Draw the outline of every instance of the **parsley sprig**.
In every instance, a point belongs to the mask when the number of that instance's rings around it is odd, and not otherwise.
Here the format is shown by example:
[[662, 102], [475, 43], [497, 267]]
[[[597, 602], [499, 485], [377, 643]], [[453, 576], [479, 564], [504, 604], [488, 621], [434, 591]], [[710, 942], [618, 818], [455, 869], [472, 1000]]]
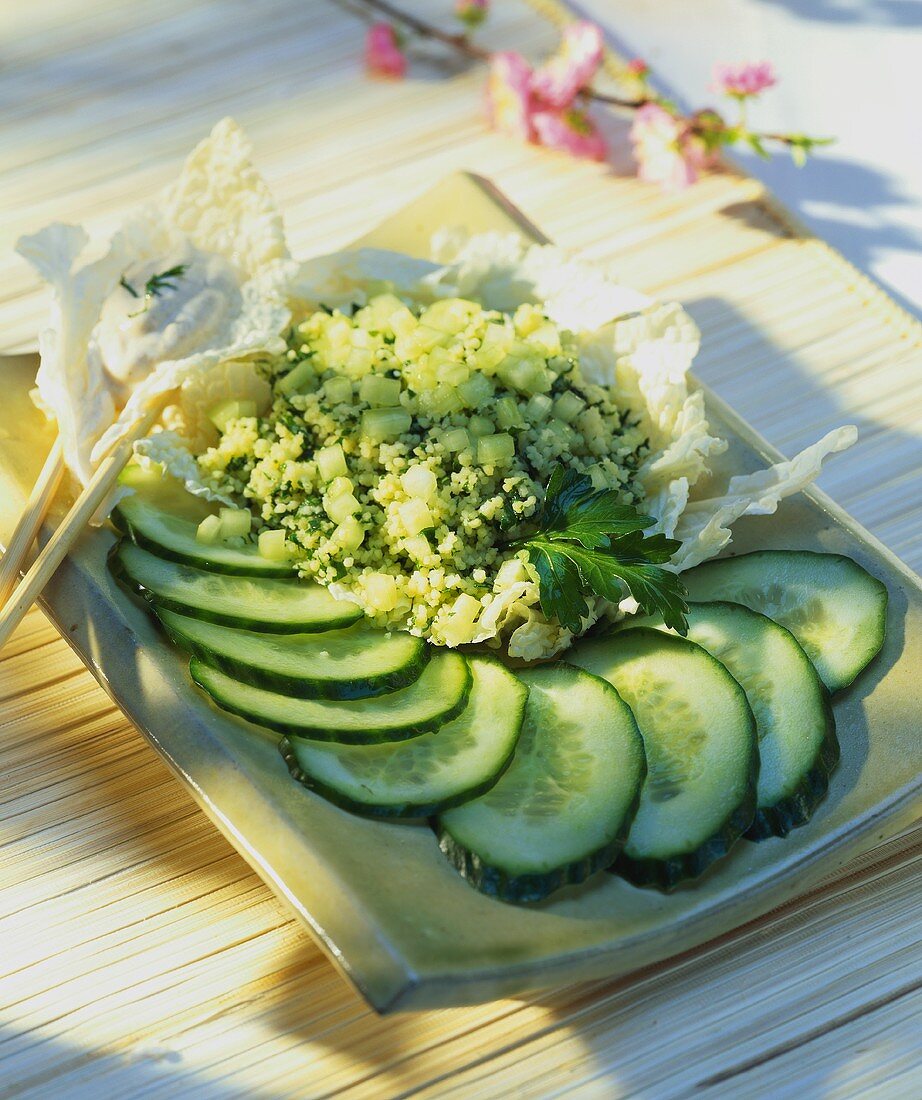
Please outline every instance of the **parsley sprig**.
[[681, 544], [660, 534], [645, 536], [642, 532], [654, 524], [656, 519], [618, 501], [615, 490], [594, 490], [589, 477], [558, 464], [549, 478], [537, 533], [512, 545], [525, 549], [538, 574], [541, 610], [575, 633], [582, 631], [582, 620], [591, 613], [586, 597], [600, 597], [617, 604], [628, 590], [645, 614], [660, 614], [666, 625], [686, 634], [686, 590], [677, 575], [664, 567]]
[[[143, 308], [129, 316], [133, 317], [147, 311], [153, 298], [159, 297], [164, 289], [176, 289], [176, 281], [183, 276], [187, 270], [188, 264], [179, 264], [161, 272], [151, 275], [144, 284], [143, 294], [144, 304]], [[139, 300], [142, 296], [135, 287], [131, 285], [123, 274], [118, 283], [135, 298]]]

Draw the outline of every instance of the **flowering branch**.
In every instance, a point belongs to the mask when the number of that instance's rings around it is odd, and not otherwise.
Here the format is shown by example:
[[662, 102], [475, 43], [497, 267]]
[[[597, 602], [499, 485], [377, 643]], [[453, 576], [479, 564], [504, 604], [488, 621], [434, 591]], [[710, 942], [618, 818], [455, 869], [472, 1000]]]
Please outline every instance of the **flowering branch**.
[[[411, 13], [403, 11], [387, 0], [357, 0], [365, 7], [378, 12], [422, 38], [437, 41], [474, 61], [489, 63], [496, 54], [476, 45], [466, 33], [455, 33], [447, 32]], [[606, 105], [635, 109], [647, 102], [647, 97], [627, 98], [596, 91], [585, 87], [581, 92], [584, 97]], [[467, 22], [470, 17], [460, 13], [476, 9], [483, 13], [478, 23], [485, 19], [488, 8], [486, 3], [472, 3], [468, 0], [459, 0], [456, 10], [463, 21]]]
[[487, 17], [490, 0], [456, 0], [455, 15], [465, 26], [465, 32], [449, 32], [385, 0], [358, 0], [362, 7], [391, 21], [373, 23], [366, 38], [366, 63], [369, 71], [382, 77], [403, 77], [407, 64], [397, 29], [437, 42], [471, 60], [488, 65], [487, 108], [491, 124], [500, 131], [540, 145], [595, 160], [605, 160], [609, 150], [589, 110], [594, 103], [635, 111], [631, 137], [640, 177], [674, 191], [695, 181], [701, 169], [712, 165], [720, 148], [744, 144], [761, 157], [770, 157], [767, 144], [785, 146], [799, 166], [814, 149], [831, 141], [804, 135], [754, 131], [747, 125], [747, 103], [777, 83], [771, 63], [715, 66], [712, 89], [736, 103], [738, 116], [734, 124], [710, 107], [687, 116], [651, 88], [649, 67], [639, 58], [627, 64], [626, 75], [637, 93], [629, 97], [599, 92], [591, 86], [604, 56], [600, 28], [583, 20], [567, 25], [558, 52], [535, 69], [519, 52], [487, 50], [472, 41], [469, 33]]

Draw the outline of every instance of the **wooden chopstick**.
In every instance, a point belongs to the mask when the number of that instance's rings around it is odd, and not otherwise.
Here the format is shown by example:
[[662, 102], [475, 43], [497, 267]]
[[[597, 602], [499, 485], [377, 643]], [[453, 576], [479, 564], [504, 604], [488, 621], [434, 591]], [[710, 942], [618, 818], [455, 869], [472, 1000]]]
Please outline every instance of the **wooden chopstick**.
[[65, 468], [59, 436], [51, 448], [23, 512], [15, 528], [0, 562], [0, 608], [5, 603], [16, 586], [30, 550], [61, 482]]
[[38, 597], [81, 533], [112, 490], [120, 473], [131, 456], [134, 442], [145, 435], [160, 413], [164, 401], [160, 401], [117, 444], [101, 462], [90, 481], [80, 494], [65, 518], [46, 544], [0, 613], [0, 651]]

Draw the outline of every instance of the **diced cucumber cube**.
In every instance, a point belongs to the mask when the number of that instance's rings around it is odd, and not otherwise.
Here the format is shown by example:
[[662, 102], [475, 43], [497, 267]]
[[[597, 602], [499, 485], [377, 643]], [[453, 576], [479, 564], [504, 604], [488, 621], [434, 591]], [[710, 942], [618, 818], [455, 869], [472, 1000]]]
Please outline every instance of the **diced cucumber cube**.
[[546, 419], [550, 412], [553, 404], [552, 399], [545, 394], [537, 394], [530, 399], [525, 409], [525, 415], [530, 423], [537, 423]]
[[336, 523], [342, 523], [349, 517], [361, 511], [361, 505], [352, 492], [346, 492], [335, 496], [325, 495], [323, 499], [324, 510], [331, 520]]
[[429, 468], [419, 464], [413, 464], [401, 477], [401, 483], [404, 490], [409, 496], [426, 501], [430, 499], [435, 495], [437, 487], [437, 480], [435, 475]]
[[458, 386], [458, 390], [467, 407], [478, 408], [492, 399], [494, 394], [494, 387], [492, 383], [484, 374], [478, 372], [471, 375], [469, 379]]
[[527, 337], [527, 343], [538, 347], [544, 356], [549, 357], [558, 355], [561, 351], [561, 344], [559, 332], [556, 326], [550, 322], [545, 322], [539, 327], [530, 332]]
[[401, 540], [400, 546], [411, 558], [416, 564], [425, 564], [430, 557], [432, 552], [428, 539], [421, 534]]
[[292, 555], [286, 539], [286, 532], [280, 529], [262, 531], [258, 537], [258, 549], [261, 556], [272, 561], [286, 561], [291, 559]]
[[342, 376], [338, 376], [327, 380], [324, 384], [324, 395], [329, 403], [333, 405], [352, 403], [353, 385], [350, 379]]
[[506, 357], [507, 353], [505, 345], [484, 341], [480, 348], [472, 352], [468, 358], [469, 363], [476, 369], [486, 374], [493, 374]]
[[394, 346], [395, 353], [400, 360], [412, 360], [425, 353], [430, 352], [434, 347], [445, 344], [450, 338], [447, 334], [420, 323], [410, 332], [405, 336], [398, 336]]
[[468, 429], [471, 434], [475, 436], [484, 436], [492, 433], [495, 426], [492, 420], [484, 416], [472, 416], [468, 422]]
[[371, 573], [364, 578], [364, 587], [367, 604], [374, 610], [383, 613], [393, 610], [399, 600], [399, 592], [395, 577], [389, 574], [381, 573]]
[[543, 363], [536, 359], [509, 356], [499, 367], [497, 372], [502, 381], [510, 388], [515, 389], [526, 394], [547, 393], [552, 387], [552, 376]]
[[360, 377], [370, 371], [374, 362], [374, 354], [371, 350], [359, 348], [353, 348], [346, 357], [344, 367], [353, 377]]
[[525, 426], [518, 404], [513, 398], [507, 396], [499, 399], [494, 406], [495, 415], [498, 426], [505, 429], [520, 428]]
[[326, 494], [331, 500], [347, 494], [352, 494], [354, 489], [354, 485], [351, 479], [346, 476], [337, 476], [331, 481], [326, 490]]
[[515, 441], [511, 435], [503, 433], [480, 437], [477, 442], [477, 460], [480, 465], [487, 466], [505, 465], [512, 461], [515, 455]]
[[599, 464], [595, 464], [584, 471], [583, 472], [588, 476], [594, 489], [598, 490], [608, 487], [606, 478], [604, 472]]
[[563, 421], [556, 417], [551, 417], [548, 421], [545, 430], [557, 438], [558, 441], [568, 446], [572, 443], [575, 433], [571, 427]]
[[463, 402], [457, 390], [452, 386], [440, 382], [433, 390], [428, 390], [421, 394], [420, 401], [421, 407], [433, 416], [439, 418], [447, 416], [459, 411], [464, 407]]
[[219, 509], [220, 530], [220, 538], [225, 539], [247, 536], [251, 529], [252, 517], [250, 511], [229, 507], [223, 507]]
[[365, 531], [361, 524], [350, 514], [341, 521], [333, 532], [333, 540], [341, 546], [344, 551], [349, 552], [356, 550], [361, 546], [365, 536]]
[[321, 477], [326, 483], [338, 478], [345, 478], [349, 471], [341, 444], [334, 444], [317, 451], [314, 456]]
[[243, 400], [229, 399], [218, 404], [208, 415], [209, 419], [221, 433], [225, 432], [231, 420], [256, 416], [257, 412], [256, 402], [250, 400]]
[[221, 521], [218, 515], [209, 515], [204, 518], [198, 526], [196, 532], [196, 539], [200, 542], [206, 544], [215, 544], [221, 537]]
[[575, 419], [586, 407], [586, 402], [571, 390], [560, 395], [553, 404], [553, 411], [555, 416], [567, 423], [572, 423]]
[[395, 313], [403, 311], [410, 312], [400, 298], [391, 293], [384, 293], [371, 298], [362, 313], [367, 313], [369, 326], [378, 330], [391, 331], [391, 319]]
[[452, 386], [456, 386], [467, 381], [471, 373], [469, 365], [444, 348], [435, 348], [429, 355], [429, 365], [434, 369], [439, 382], [446, 383]]
[[406, 339], [418, 328], [418, 320], [409, 308], [403, 304], [402, 308], [396, 308], [389, 316], [388, 323], [395, 336], [399, 339]]
[[448, 431], [442, 438], [442, 443], [446, 450], [452, 453], [457, 453], [471, 449], [471, 440], [468, 431], [462, 427]]
[[433, 526], [433, 518], [429, 508], [425, 501], [417, 498], [413, 498], [398, 507], [397, 511], [406, 536], [412, 537]]
[[305, 392], [311, 389], [316, 379], [316, 374], [313, 364], [310, 360], [304, 360], [299, 363], [286, 375], [276, 383], [276, 389], [285, 396], [291, 396], [298, 393]]
[[512, 329], [501, 323], [492, 322], [487, 324], [484, 335], [483, 344], [493, 344], [508, 350], [511, 346], [515, 338]]
[[369, 410], [362, 414], [362, 433], [374, 442], [381, 442], [397, 438], [405, 433], [410, 429], [412, 422], [412, 417], [405, 409], [398, 408], [385, 408]]
[[479, 312], [481, 307], [476, 303], [468, 300], [457, 298], [451, 298], [438, 301], [426, 309], [420, 316], [420, 324], [433, 328], [452, 335], [457, 334], [467, 327], [472, 317]]
[[359, 387], [359, 396], [361, 400], [377, 408], [384, 408], [396, 406], [399, 401], [401, 389], [400, 380], [388, 378], [378, 375], [368, 375], [361, 380]]
[[513, 321], [516, 332], [520, 337], [526, 337], [546, 323], [545, 317], [539, 306], [531, 303], [522, 303], [516, 310], [513, 316]]

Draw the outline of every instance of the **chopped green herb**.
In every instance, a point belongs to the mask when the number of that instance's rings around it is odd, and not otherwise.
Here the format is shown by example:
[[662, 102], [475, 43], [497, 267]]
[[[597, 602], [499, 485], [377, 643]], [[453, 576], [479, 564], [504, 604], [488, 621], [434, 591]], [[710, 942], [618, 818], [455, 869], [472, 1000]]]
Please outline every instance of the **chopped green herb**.
[[[148, 278], [144, 285], [144, 308], [128, 316], [134, 317], [148, 310], [152, 299], [159, 296], [165, 288], [176, 289], [175, 280], [182, 277], [187, 270], [188, 264], [178, 264], [160, 273], [156, 273]], [[136, 299], [141, 297], [137, 290], [128, 282], [123, 274], [118, 283]]]
[[599, 596], [615, 604], [623, 600], [625, 587], [646, 614], [659, 613], [666, 624], [683, 634], [687, 633], [685, 590], [677, 575], [664, 567], [681, 544], [660, 534], [644, 536], [643, 531], [656, 521], [633, 507], [621, 504], [615, 490], [593, 490], [589, 477], [557, 465], [549, 480], [537, 533], [517, 544], [525, 549], [538, 574], [542, 611], [575, 633], [582, 631], [582, 620], [590, 614], [587, 597]]

